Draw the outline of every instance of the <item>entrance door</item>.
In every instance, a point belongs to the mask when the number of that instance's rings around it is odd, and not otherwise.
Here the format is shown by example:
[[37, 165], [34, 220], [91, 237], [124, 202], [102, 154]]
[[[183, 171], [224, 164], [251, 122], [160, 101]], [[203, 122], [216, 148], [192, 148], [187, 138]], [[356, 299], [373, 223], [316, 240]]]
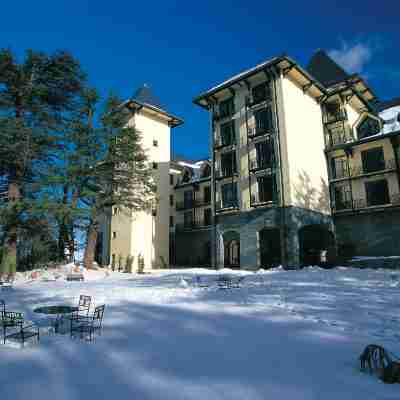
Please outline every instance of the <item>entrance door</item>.
[[264, 229], [259, 232], [260, 265], [261, 268], [269, 268], [276, 267], [281, 265], [281, 255], [280, 234], [279, 229]]

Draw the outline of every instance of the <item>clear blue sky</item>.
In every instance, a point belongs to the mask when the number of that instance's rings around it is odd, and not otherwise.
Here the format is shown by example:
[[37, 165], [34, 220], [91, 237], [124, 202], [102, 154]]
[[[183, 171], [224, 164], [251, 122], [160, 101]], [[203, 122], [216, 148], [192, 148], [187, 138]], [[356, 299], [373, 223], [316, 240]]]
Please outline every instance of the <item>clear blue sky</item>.
[[173, 130], [173, 152], [195, 159], [208, 156], [208, 113], [191, 103], [192, 99], [204, 90], [240, 71], [275, 55], [286, 53], [305, 66], [314, 51], [319, 48], [325, 49], [352, 72], [363, 72], [380, 98], [385, 99], [400, 96], [400, 0], [307, 1], [277, 0], [263, 1], [228, 1], [222, 0], [206, 1], [101, 1], [27, 0], [18, 2], [3, 1], [1, 8], [2, 18], [0, 29], [2, 47], [10, 47], [20, 56], [28, 48], [50, 52], [57, 49], [66, 49], [77, 57], [90, 78], [90, 82], [104, 94], [112, 90], [125, 98], [130, 97], [138, 86], [147, 82], [169, 111], [183, 118], [186, 125]]

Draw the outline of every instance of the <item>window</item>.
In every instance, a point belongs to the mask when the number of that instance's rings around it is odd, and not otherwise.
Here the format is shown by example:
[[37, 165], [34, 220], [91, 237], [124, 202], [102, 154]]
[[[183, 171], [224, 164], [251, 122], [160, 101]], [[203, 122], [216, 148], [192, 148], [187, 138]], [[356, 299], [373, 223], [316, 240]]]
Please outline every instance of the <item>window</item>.
[[153, 169], [158, 169], [158, 163], [157, 162], [153, 162], [152, 165]]
[[233, 97], [231, 98], [221, 102], [219, 106], [220, 117], [222, 118], [233, 115], [234, 113], [234, 102]]
[[223, 208], [230, 207], [236, 207], [237, 205], [237, 184], [235, 183], [230, 183], [222, 185], [221, 189], [222, 205]]
[[339, 121], [345, 119], [345, 110], [341, 108], [341, 105], [339, 101], [333, 101], [335, 102], [326, 103], [325, 106], [325, 114], [326, 122], [334, 122]]
[[272, 123], [272, 114], [271, 107], [267, 107], [262, 109], [255, 112], [254, 113], [256, 129], [256, 134], [261, 134], [271, 132], [273, 128]]
[[171, 216], [169, 218], [169, 226], [172, 227], [174, 226], [174, 218], [175, 217]]
[[331, 159], [331, 167], [332, 175], [333, 179], [337, 179], [342, 178], [348, 175], [347, 172], [348, 171], [347, 166], [347, 161], [345, 157], [337, 157]]
[[207, 203], [211, 202], [211, 188], [210, 186], [206, 186], [205, 185], [203, 194], [204, 202]]
[[221, 125], [220, 130], [221, 137], [221, 141], [223, 146], [227, 146], [235, 143], [234, 120], [229, 122]]
[[221, 154], [221, 172], [223, 177], [228, 177], [233, 175], [233, 174], [237, 172], [236, 165], [236, 153], [232, 151], [233, 152], [229, 152]]
[[191, 190], [186, 190], [188, 191], [184, 191], [184, 208], [192, 208], [193, 204], [193, 191]]
[[189, 169], [185, 169], [183, 173], [182, 180], [183, 184], [184, 183], [190, 182], [191, 178], [191, 173]]
[[116, 239], [117, 235], [117, 234], [114, 230], [112, 233], [112, 238], [115, 239]]
[[362, 163], [363, 167], [363, 172], [368, 173], [383, 170], [385, 169], [385, 163], [383, 149], [382, 147], [378, 147], [367, 150], [361, 152]]
[[117, 207], [113, 207], [112, 213], [114, 216], [119, 214], [120, 212], [119, 208]]
[[154, 139], [153, 141], [153, 145], [154, 147], [158, 147], [158, 140]]
[[271, 98], [270, 87], [268, 83], [263, 83], [252, 88], [252, 94], [253, 104], [257, 104], [270, 99]]
[[206, 208], [208, 209], [204, 209], [204, 225], [207, 226], [211, 225], [211, 208]]
[[207, 163], [204, 167], [202, 171], [202, 175], [201, 176], [202, 178], [206, 178], [210, 176], [211, 174], [211, 168], [209, 164]]
[[359, 124], [357, 128], [358, 138], [359, 139], [365, 138], [376, 134], [380, 132], [380, 126], [379, 121], [375, 119], [370, 117], [367, 117]]
[[184, 213], [184, 226], [185, 228], [189, 228], [193, 226], [193, 212], [191, 211]]
[[365, 187], [367, 199], [367, 205], [372, 206], [381, 205], [390, 203], [390, 199], [389, 194], [387, 182], [385, 179], [369, 182], [365, 182]]
[[170, 206], [173, 206], [174, 204], [174, 197], [175, 196], [171, 195], [169, 197], [170, 202]]
[[274, 181], [272, 176], [263, 176], [257, 178], [258, 196], [259, 203], [260, 202], [268, 202], [273, 201], [275, 189], [274, 191]]
[[272, 143], [269, 141], [262, 141], [264, 142], [259, 142], [255, 144], [256, 152], [256, 156], [257, 164], [258, 168], [269, 168], [272, 166], [273, 158], [273, 150]]
[[352, 208], [352, 198], [350, 186], [346, 185], [344, 186], [335, 186], [334, 189], [334, 193], [335, 209], [340, 210]]

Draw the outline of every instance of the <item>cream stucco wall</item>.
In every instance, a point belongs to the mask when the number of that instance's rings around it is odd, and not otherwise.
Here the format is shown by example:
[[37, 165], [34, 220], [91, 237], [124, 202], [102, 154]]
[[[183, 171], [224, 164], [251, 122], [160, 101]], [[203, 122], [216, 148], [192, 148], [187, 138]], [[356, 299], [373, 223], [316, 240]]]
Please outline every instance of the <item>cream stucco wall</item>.
[[283, 164], [285, 165], [286, 157], [288, 170], [286, 173], [289, 179], [290, 192], [286, 194], [286, 204], [297, 206], [328, 214], [330, 213], [329, 208], [328, 177], [324, 149], [324, 136], [321, 106], [288, 77], [281, 77], [280, 84], [281, 107], [283, 106], [283, 112], [281, 116], [284, 120], [281, 135], [285, 137], [281, 141]]
[[[124, 213], [112, 216], [111, 223], [111, 232], [115, 231], [117, 236], [114, 240], [111, 236], [110, 255], [115, 254], [117, 258], [120, 253], [125, 258], [129, 255], [134, 256], [134, 269], [138, 268], [138, 256], [143, 256], [146, 269], [169, 265], [169, 215], [170, 211], [169, 198], [170, 191], [169, 176], [170, 148], [170, 127], [165, 119], [153, 113], [148, 112], [145, 107], [133, 115], [128, 124], [136, 127], [142, 136], [142, 144], [147, 153], [150, 165], [157, 162], [157, 169], [153, 169], [154, 182], [157, 187], [156, 197], [157, 203], [155, 216], [148, 210], [128, 215]], [[159, 145], [152, 145], [155, 139]]]

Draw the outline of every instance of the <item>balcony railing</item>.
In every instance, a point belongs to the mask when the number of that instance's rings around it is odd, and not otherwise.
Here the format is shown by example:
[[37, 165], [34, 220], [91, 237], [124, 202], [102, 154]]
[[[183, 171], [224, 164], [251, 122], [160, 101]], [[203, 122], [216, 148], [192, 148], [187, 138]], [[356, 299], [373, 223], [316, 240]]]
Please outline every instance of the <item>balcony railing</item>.
[[222, 148], [236, 145], [236, 141], [235, 140], [227, 141], [223, 141], [221, 137], [220, 138], [219, 136], [214, 138], [214, 144], [213, 142], [214, 149], [218, 149]]
[[326, 145], [328, 148], [336, 146], [342, 144], [348, 143], [354, 140], [354, 139], [347, 128], [344, 124], [339, 124], [334, 127], [330, 128], [326, 128], [327, 132], [326, 133]]
[[342, 109], [334, 113], [325, 113], [324, 121], [326, 124], [330, 124], [335, 123], [342, 121], [346, 121], [347, 120], [347, 116], [345, 111]]
[[188, 231], [198, 229], [204, 229], [209, 227], [212, 226], [212, 220], [207, 220], [203, 219], [201, 220], [193, 221], [189, 223], [184, 223], [176, 224], [175, 227], [176, 231], [182, 232], [183, 231]]
[[251, 205], [265, 204], [272, 203], [273, 203], [273, 199], [272, 194], [270, 196], [262, 195], [258, 194], [260, 193], [255, 193], [251, 195]]
[[216, 169], [215, 172], [215, 178], [218, 179], [232, 178], [236, 176], [237, 176], [237, 171], [233, 169]]
[[273, 129], [271, 128], [249, 127], [251, 128], [248, 128], [248, 136], [249, 138], [253, 138], [265, 135], [269, 135], [273, 134]]
[[365, 198], [344, 201], [333, 203], [332, 207], [335, 212], [340, 211], [365, 209], [366, 208], [383, 206], [392, 205], [400, 205], [400, 195], [398, 192], [397, 194], [393, 194], [388, 197], [387, 201], [383, 202], [378, 201], [378, 199], [374, 200], [368, 200]]
[[220, 200], [216, 202], [216, 211], [218, 212], [228, 210], [237, 209], [239, 208], [239, 204], [238, 200], [232, 200], [223, 202], [223, 201]]
[[377, 173], [384, 172], [396, 169], [396, 160], [394, 159], [384, 160], [384, 163], [381, 168], [373, 170], [365, 170], [362, 165], [355, 165], [348, 168], [344, 168], [335, 172], [333, 179], [338, 179], [361, 176], [367, 174]]
[[255, 158], [256, 159], [250, 159], [249, 164], [249, 170], [251, 171], [264, 170], [271, 169], [273, 168], [273, 164], [274, 163], [261, 160], [259, 160]]
[[206, 199], [202, 198], [204, 199], [196, 199], [194, 203], [195, 208], [196, 207], [200, 207], [207, 206], [211, 204], [211, 199]]
[[213, 113], [213, 120], [215, 121], [219, 121], [226, 118], [231, 117], [234, 115], [234, 112], [224, 112], [218, 111]]
[[181, 202], [176, 202], [176, 209], [177, 211], [188, 210], [194, 208], [194, 202], [192, 199], [191, 201]]

